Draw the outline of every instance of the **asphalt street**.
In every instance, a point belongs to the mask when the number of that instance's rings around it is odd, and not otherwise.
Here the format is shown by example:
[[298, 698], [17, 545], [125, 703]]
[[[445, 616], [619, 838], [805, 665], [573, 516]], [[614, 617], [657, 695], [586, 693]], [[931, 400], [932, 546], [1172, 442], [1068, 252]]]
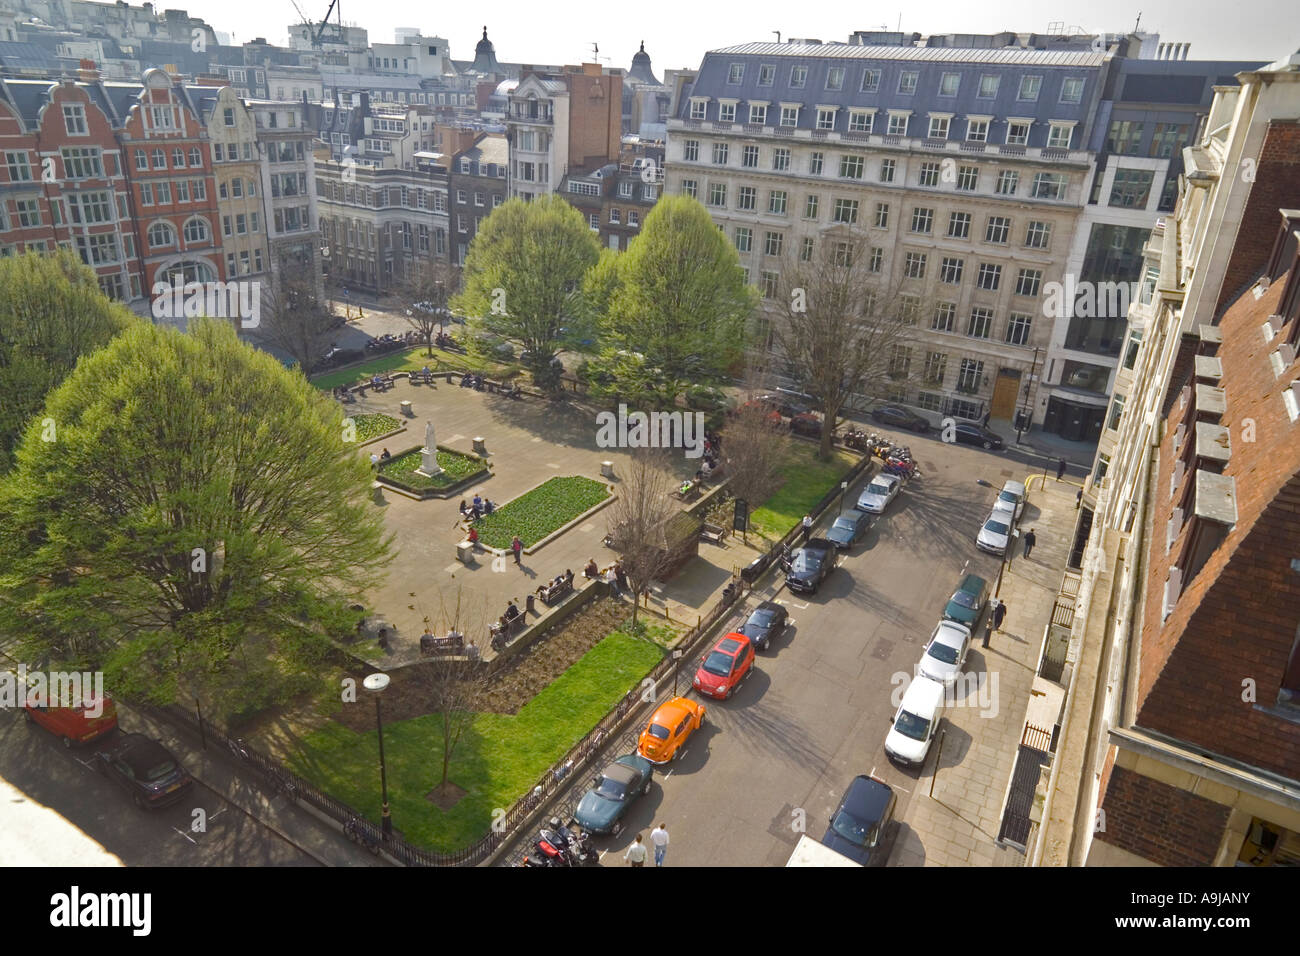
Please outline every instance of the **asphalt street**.
[[[789, 608], [793, 621], [785, 636], [759, 656], [756, 671], [728, 702], [707, 700], [708, 718], [681, 758], [657, 774], [653, 789], [630, 809], [622, 835], [598, 840], [603, 865], [624, 865], [622, 855], [636, 833], [666, 822], [671, 839], [666, 865], [784, 866], [802, 831], [820, 839], [845, 788], [856, 774], [874, 773], [896, 789], [899, 804], [889, 860], [898, 866], [898, 845], [908, 844], [913, 859], [924, 858], [924, 837], [908, 826], [909, 806], [928, 785], [937, 760], [933, 747], [923, 769], [902, 770], [887, 759], [882, 746], [900, 696], [960, 575], [967, 569], [994, 581], [1000, 561], [975, 549], [974, 536], [1003, 480], [1024, 477], [1025, 467], [1005, 454], [914, 439], [910, 443], [924, 474], [911, 482], [812, 597], [781, 590], [777, 598]], [[947, 720], [941, 767], [951, 766], [971, 749], [970, 735]], [[765, 580], [727, 629], [777, 585]], [[571, 806], [591, 782], [589, 772], [574, 784], [564, 801]], [[984, 671], [985, 660], [976, 640], [965, 671]], [[607, 751], [604, 760], [629, 751], [636, 729]], [[681, 686], [688, 687], [699, 657], [682, 664]], [[516, 859], [525, 849], [523, 840], [512, 855]]]

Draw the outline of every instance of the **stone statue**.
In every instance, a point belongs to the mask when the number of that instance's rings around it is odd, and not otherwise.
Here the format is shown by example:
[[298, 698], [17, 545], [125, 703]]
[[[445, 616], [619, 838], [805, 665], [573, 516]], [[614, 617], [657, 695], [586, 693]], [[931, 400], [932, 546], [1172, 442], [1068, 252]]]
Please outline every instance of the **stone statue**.
[[425, 445], [422, 451], [422, 466], [416, 472], [427, 477], [432, 477], [440, 474], [442, 470], [437, 462], [437, 447], [434, 426], [431, 421], [426, 421]]

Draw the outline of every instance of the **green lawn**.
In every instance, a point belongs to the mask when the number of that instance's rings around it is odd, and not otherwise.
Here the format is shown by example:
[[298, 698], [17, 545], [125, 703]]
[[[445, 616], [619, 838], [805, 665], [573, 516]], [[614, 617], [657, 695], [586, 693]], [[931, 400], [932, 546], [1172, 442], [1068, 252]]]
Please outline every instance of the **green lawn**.
[[356, 428], [357, 442], [363, 442], [387, 434], [401, 427], [402, 421], [390, 415], [377, 414], [362, 414], [351, 416]]
[[751, 530], [771, 540], [778, 540], [791, 530], [831, 488], [836, 487], [842, 476], [857, 460], [856, 456], [838, 450], [830, 461], [824, 462], [816, 459], [815, 448], [795, 442], [789, 462], [783, 470], [784, 483], [761, 507], [751, 513]]
[[[385, 754], [393, 825], [413, 844], [447, 853], [471, 844], [487, 833], [495, 809], [506, 809], [579, 740], [662, 658], [663, 650], [652, 642], [614, 631], [514, 715], [478, 714], [454, 752], [449, 779], [468, 792], [455, 807], [444, 813], [425, 797], [441, 782], [442, 746], [439, 717], [430, 715], [385, 725]], [[291, 759], [292, 768], [328, 793], [342, 799], [376, 822], [381, 818], [375, 732], [360, 735], [333, 723], [304, 737], [301, 751]]]
[[322, 374], [311, 378], [311, 383], [321, 389], [330, 389], [345, 385], [351, 386], [367, 380], [376, 374], [421, 370], [428, 363], [432, 369], [451, 370], [469, 370], [482, 373], [493, 379], [508, 379], [518, 374], [518, 366], [500, 363], [479, 361], [475, 357], [435, 348], [433, 360], [426, 357], [424, 346], [390, 353], [351, 368]]
[[418, 490], [429, 488], [445, 488], [487, 468], [481, 460], [443, 449], [437, 450], [437, 461], [443, 472], [434, 479], [415, 473], [423, 461], [421, 450], [416, 449], [402, 454], [380, 464], [379, 470], [384, 476], [402, 484]]
[[497, 509], [477, 524], [482, 542], [490, 547], [507, 548], [515, 534], [529, 547], [610, 496], [606, 484], [583, 477], [572, 476], [553, 478]]

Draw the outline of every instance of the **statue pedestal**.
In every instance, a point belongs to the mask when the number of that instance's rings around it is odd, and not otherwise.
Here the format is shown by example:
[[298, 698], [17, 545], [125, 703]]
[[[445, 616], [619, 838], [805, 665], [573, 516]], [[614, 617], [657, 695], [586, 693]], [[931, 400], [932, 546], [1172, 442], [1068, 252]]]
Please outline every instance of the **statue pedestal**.
[[422, 464], [420, 469], [417, 469], [415, 473], [425, 477], [435, 477], [442, 473], [443, 469], [437, 464], [436, 455], [436, 449], [424, 448], [422, 451]]

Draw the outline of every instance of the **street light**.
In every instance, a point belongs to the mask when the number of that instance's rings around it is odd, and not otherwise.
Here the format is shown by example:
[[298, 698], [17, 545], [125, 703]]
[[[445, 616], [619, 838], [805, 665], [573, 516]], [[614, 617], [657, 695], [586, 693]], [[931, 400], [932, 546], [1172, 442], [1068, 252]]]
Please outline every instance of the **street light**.
[[680, 648], [675, 648], [672, 653], [674, 664], [674, 677], [673, 696], [677, 697], [678, 679], [678, 674], [680, 666], [680, 660], [684, 654]]
[[1014, 549], [1015, 543], [1020, 534], [1018, 529], [1012, 528], [1009, 535], [1007, 547], [1004, 553], [1000, 567], [994, 594], [994, 599], [997, 599], [999, 595], [1004, 572], [1010, 567], [1014, 557]]
[[847, 490], [848, 484], [847, 480], [840, 483], [841, 491], [841, 502], [839, 510], [839, 515], [842, 516]]
[[390, 676], [382, 673], [373, 673], [363, 680], [364, 689], [374, 695], [375, 700], [379, 746], [382, 804], [382, 832], [385, 840], [391, 839], [392, 826], [386, 781], [386, 766], [384, 752], [382, 718], [380, 696], [390, 683]]

